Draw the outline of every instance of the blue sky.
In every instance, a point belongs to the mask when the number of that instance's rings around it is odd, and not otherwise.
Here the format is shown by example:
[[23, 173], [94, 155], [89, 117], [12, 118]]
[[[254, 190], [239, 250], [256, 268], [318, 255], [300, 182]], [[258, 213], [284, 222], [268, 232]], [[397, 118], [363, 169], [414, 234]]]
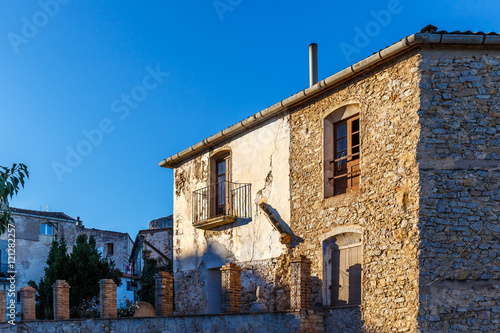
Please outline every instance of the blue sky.
[[27, 164], [32, 175], [23, 191], [10, 203], [13, 207], [60, 211], [74, 217], [80, 216], [86, 226], [128, 232], [134, 239], [138, 230], [147, 228], [149, 220], [172, 214], [173, 198], [173, 172], [157, 166], [161, 160], [307, 87], [308, 83], [308, 44], [318, 42], [319, 78], [323, 79], [430, 24], [445, 30], [500, 31], [500, 4], [496, 1], [412, 1], [406, 0], [341, 2], [314, 0], [307, 2], [244, 0], [160, 1], [97, 0], [89, 2], [69, 0], [16, 1], [5, 0], [0, 3], [0, 96], [1, 100], [0, 141], [0, 165], [7, 166], [18, 161]]

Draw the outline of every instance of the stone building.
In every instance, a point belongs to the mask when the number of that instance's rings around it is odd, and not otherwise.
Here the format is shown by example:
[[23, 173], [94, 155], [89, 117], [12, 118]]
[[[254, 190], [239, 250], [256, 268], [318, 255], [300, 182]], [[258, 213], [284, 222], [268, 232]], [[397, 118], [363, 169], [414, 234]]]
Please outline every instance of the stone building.
[[[71, 251], [76, 239], [76, 226], [77, 220], [61, 212], [50, 212], [30, 210], [11, 207], [12, 218], [14, 219], [15, 227], [15, 267], [16, 287], [20, 288], [27, 285], [28, 281], [32, 280], [38, 282], [44, 274], [44, 268], [46, 265], [46, 258], [54, 239], [65, 239], [67, 243], [69, 251]], [[0, 261], [1, 265], [0, 280], [0, 287], [3, 291], [8, 289], [7, 272], [9, 269], [7, 265], [8, 259], [8, 253], [7, 255], [9, 233], [0, 234]]]
[[124, 304], [123, 302], [126, 296], [129, 300], [134, 300], [133, 278], [131, 268], [129, 263], [129, 259], [132, 249], [134, 243], [128, 233], [119, 232], [92, 228], [85, 228], [83, 225], [77, 228], [77, 236], [80, 234], [86, 234], [89, 238], [91, 235], [95, 238], [97, 248], [104, 258], [115, 262], [115, 267], [119, 269], [122, 273], [121, 280], [121, 285], [117, 287], [117, 306], [119, 307]]
[[138, 233], [134, 242], [130, 257], [130, 265], [131, 271], [134, 281], [134, 291], [136, 292], [140, 286], [139, 282], [144, 264], [143, 256], [146, 252], [147, 256], [158, 260], [159, 264], [159, 269], [164, 270], [171, 270], [171, 266], [173, 255], [173, 215], [153, 220], [149, 223], [149, 229], [141, 230]]
[[246, 310], [258, 285], [264, 286], [269, 310], [276, 311], [289, 309], [289, 264], [291, 255], [306, 255], [312, 262], [312, 308], [325, 310], [326, 331], [355, 330], [412, 332], [419, 331], [494, 331], [499, 329], [500, 275], [499, 249], [500, 151], [500, 36], [493, 34], [437, 31], [435, 27], [430, 26], [404, 39], [280, 102], [161, 162], [159, 166], [174, 169], [174, 266], [176, 310], [180, 313], [220, 313], [220, 266], [233, 262], [242, 268], [242, 309]]

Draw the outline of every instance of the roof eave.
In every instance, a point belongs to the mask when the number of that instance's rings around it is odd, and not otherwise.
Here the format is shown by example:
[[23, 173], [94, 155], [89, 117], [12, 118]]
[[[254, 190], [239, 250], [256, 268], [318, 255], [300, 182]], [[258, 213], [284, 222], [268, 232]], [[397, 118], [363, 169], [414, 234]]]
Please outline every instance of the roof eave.
[[295, 105], [304, 101], [320, 93], [324, 90], [332, 87], [351, 78], [356, 75], [412, 48], [419, 45], [428, 44], [465, 45], [500, 45], [500, 35], [478, 34], [456, 34], [418, 33], [409, 36], [390, 46], [378, 52], [307, 88], [285, 99], [274, 105], [269, 107], [222, 131], [209, 137], [198, 143], [180, 152], [165, 159], [159, 163], [160, 167], [173, 169], [182, 162], [219, 143], [265, 121]]

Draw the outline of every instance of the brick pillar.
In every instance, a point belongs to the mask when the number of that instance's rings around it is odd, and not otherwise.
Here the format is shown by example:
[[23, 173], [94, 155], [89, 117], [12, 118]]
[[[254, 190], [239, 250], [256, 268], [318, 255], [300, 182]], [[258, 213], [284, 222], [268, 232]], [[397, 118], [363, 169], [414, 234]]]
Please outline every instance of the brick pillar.
[[2, 323], [6, 322], [6, 291], [0, 291], [0, 323]]
[[228, 263], [220, 268], [221, 272], [222, 284], [222, 313], [239, 313], [241, 310], [241, 270], [236, 264]]
[[155, 276], [155, 316], [165, 316], [173, 314], [173, 282], [174, 278], [167, 272], [158, 272]]
[[33, 287], [26, 286], [20, 289], [21, 306], [22, 320], [27, 321], [36, 320], [35, 307], [35, 297], [36, 291]]
[[100, 318], [117, 318], [117, 292], [116, 285], [112, 279], [99, 279], [100, 295]]
[[70, 318], [70, 308], [69, 297], [70, 285], [64, 280], [57, 280], [53, 285], [53, 302], [54, 320], [65, 320]]
[[291, 273], [290, 289], [291, 301], [291, 309], [298, 311], [303, 310], [307, 310], [310, 308], [311, 296], [311, 277], [310, 272], [311, 262], [306, 256], [301, 255], [293, 258], [290, 265]]

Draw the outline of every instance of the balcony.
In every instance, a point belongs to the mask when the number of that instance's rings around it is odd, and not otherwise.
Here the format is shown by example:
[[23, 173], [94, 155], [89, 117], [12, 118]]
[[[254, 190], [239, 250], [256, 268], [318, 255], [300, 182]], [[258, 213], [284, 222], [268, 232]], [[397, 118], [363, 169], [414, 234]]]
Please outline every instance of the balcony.
[[210, 229], [219, 226], [235, 222], [237, 218], [247, 219], [251, 219], [251, 185], [247, 184], [235, 183], [226, 181], [222, 181], [211, 185], [193, 192], [193, 226], [202, 229]]

